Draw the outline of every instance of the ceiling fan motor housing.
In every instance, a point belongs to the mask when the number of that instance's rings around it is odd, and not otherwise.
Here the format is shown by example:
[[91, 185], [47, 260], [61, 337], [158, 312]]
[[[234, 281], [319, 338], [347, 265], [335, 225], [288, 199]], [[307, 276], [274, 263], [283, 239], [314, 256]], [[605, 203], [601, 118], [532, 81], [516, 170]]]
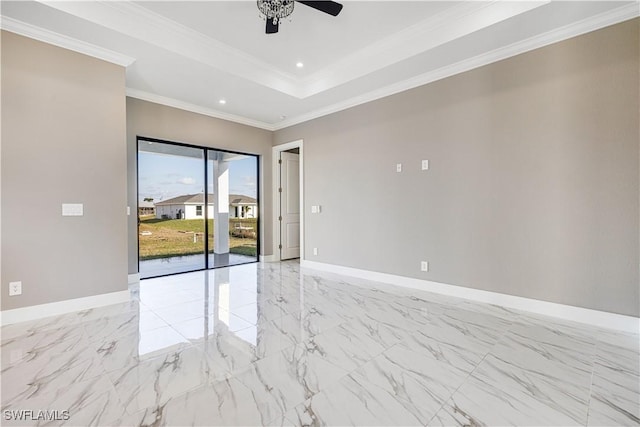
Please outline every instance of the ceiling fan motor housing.
[[[278, 32], [279, 22], [284, 18], [290, 16], [294, 8], [294, 0], [257, 0], [257, 6], [262, 16], [266, 22], [266, 34], [273, 34]], [[306, 1], [298, 0], [298, 2], [304, 5], [336, 17], [342, 9], [342, 4], [332, 1]]]
[[266, 19], [272, 20], [273, 24], [277, 26], [281, 19], [288, 17], [294, 11], [294, 0], [257, 0], [257, 6], [259, 10]]

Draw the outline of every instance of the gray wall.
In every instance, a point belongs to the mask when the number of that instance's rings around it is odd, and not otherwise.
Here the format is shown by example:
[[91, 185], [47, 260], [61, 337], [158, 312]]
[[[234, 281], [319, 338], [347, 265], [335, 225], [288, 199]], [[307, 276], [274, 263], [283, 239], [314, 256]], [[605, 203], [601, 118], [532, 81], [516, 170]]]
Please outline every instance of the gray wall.
[[[89, 296], [127, 289], [126, 188], [125, 70], [121, 67], [7, 32], [2, 32], [1, 70], [2, 74], [2, 148], [1, 171], [2, 201], [2, 267], [1, 280], [2, 310]], [[61, 203], [84, 203], [84, 217], [61, 217]], [[22, 296], [7, 297], [9, 281], [23, 281]]]
[[261, 255], [269, 255], [272, 251], [272, 224], [271, 167], [272, 132], [161, 105], [127, 97], [127, 126], [128, 202], [132, 212], [128, 222], [128, 264], [129, 274], [137, 273], [137, 220], [135, 215], [137, 194], [136, 163], [136, 144], [137, 136], [141, 136], [220, 149], [224, 149], [260, 155], [261, 185], [265, 190], [260, 199], [264, 213], [261, 217], [261, 232], [263, 236], [261, 243]]
[[[639, 315], [639, 39], [636, 19], [386, 98], [276, 132], [275, 145], [304, 138], [305, 172], [305, 252], [309, 260], [423, 279], [629, 315]], [[430, 261], [430, 272], [419, 272], [420, 260]], [[310, 215], [310, 205], [322, 204], [322, 214]], [[430, 171], [420, 172], [421, 158], [430, 160]], [[403, 163], [403, 173], [395, 173], [396, 163]], [[309, 255], [316, 246], [320, 255]]]

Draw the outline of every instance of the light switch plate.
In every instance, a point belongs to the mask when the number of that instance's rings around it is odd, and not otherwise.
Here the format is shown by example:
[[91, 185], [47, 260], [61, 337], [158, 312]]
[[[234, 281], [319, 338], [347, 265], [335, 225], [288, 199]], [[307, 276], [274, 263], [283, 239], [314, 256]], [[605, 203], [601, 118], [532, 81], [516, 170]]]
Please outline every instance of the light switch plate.
[[313, 255], [318, 255], [318, 248], [313, 248]]
[[402, 164], [400, 163], [399, 162], [396, 166], [396, 170], [397, 172], [401, 172], [402, 170]]
[[421, 166], [422, 170], [428, 170], [429, 168], [429, 160], [422, 160], [422, 164]]
[[312, 205], [311, 208], [311, 213], [314, 213], [312, 214], [318, 213], [318, 209], [316, 205]]
[[429, 268], [428, 263], [427, 261], [422, 261], [421, 264], [421, 271], [426, 272], [428, 272]]
[[83, 216], [83, 204], [71, 203], [63, 203], [62, 206], [62, 216]]
[[129, 217], [131, 213], [131, 209], [130, 206], [127, 206], [127, 214]]

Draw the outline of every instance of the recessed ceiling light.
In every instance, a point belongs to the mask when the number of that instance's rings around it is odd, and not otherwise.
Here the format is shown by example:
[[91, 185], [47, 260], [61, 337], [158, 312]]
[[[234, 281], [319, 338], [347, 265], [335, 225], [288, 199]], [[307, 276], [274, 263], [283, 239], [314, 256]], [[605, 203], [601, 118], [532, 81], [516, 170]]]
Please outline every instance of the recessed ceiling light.
[[287, 116], [285, 115], [281, 115], [280, 118], [282, 120], [286, 119]]
[[223, 105], [226, 104], [226, 100], [224, 99], [220, 99], [219, 102], [219, 104]]
[[303, 68], [304, 66], [305, 65], [301, 62], [297, 62], [296, 65], [297, 68]]

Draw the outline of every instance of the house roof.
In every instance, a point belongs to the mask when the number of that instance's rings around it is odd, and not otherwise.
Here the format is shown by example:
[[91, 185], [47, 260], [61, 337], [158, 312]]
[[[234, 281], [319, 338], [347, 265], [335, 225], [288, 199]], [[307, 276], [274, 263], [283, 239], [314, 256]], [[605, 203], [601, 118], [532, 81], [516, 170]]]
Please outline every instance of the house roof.
[[140, 208], [154, 208], [155, 206], [156, 205], [152, 202], [146, 201], [139, 201], [138, 206]]
[[[199, 193], [197, 194], [179, 196], [156, 203], [155, 206], [198, 204], [204, 204], [204, 193]], [[243, 204], [256, 204], [256, 199], [245, 195], [229, 194], [229, 203], [234, 205]], [[214, 195], [215, 194], [209, 193], [208, 196], [209, 205], [213, 205]]]
[[[204, 204], [204, 193], [199, 193], [195, 194], [183, 195], [179, 196], [156, 203], [154, 204], [157, 206], [169, 205], [173, 205], [192, 204]], [[208, 196], [209, 204], [212, 204], [212, 202], [214, 195], [210, 193]]]
[[238, 205], [243, 204], [245, 205], [256, 204], [256, 199], [248, 196], [242, 195], [236, 195], [233, 194], [229, 195], [229, 203], [232, 205]]

